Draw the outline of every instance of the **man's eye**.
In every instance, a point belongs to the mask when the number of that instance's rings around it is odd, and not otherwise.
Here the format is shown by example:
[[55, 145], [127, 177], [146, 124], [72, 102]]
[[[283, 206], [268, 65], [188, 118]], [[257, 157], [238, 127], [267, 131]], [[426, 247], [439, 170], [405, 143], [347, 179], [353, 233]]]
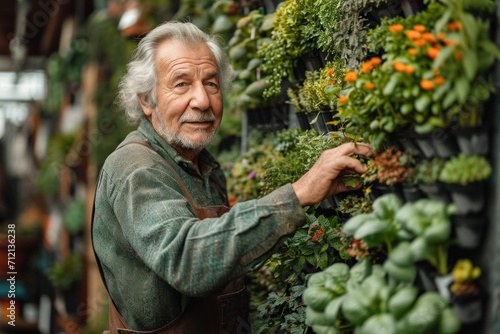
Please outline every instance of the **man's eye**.
[[218, 87], [218, 84], [215, 82], [207, 82], [206, 85], [209, 86], [216, 88]]
[[185, 87], [186, 85], [186, 83], [184, 82], [180, 82], [182, 83], [178, 83], [177, 82], [176, 87]]

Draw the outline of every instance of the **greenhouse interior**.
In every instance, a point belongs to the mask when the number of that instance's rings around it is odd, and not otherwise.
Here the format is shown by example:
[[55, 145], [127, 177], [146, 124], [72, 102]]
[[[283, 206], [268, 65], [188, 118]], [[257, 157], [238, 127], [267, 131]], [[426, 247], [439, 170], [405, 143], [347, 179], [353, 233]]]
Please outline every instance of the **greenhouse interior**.
[[500, 0], [5, 0], [0, 11], [0, 182], [1, 308], [0, 333], [67, 334], [101, 334], [110, 328], [110, 300], [92, 245], [92, 218], [98, 176], [107, 158], [136, 126], [127, 122], [122, 107], [116, 101], [121, 81], [140, 41], [157, 26], [168, 21], [191, 22], [202, 31], [216, 36], [235, 73], [231, 85], [223, 95], [223, 113], [220, 127], [207, 149], [224, 171], [229, 207], [266, 197], [306, 174], [325, 151], [350, 143], [370, 145], [373, 154], [356, 156], [366, 168], [366, 172], [338, 174], [341, 182], [349, 189], [302, 208], [306, 223], [284, 237], [244, 275], [247, 294], [248, 320], [236, 333], [450, 334], [455, 333], [500, 334], [500, 161], [500, 94]]

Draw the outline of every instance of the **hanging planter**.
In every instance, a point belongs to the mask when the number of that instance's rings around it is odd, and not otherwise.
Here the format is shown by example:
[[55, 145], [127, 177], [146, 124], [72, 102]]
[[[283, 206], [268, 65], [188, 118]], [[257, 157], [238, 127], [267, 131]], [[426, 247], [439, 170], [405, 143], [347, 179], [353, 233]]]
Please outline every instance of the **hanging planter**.
[[304, 112], [298, 112], [296, 113], [295, 113], [298, 123], [299, 127], [302, 131], [306, 131], [311, 129], [311, 126], [309, 122], [307, 114]]
[[470, 259], [459, 259], [454, 266], [452, 270], [452, 276], [453, 280], [449, 285], [451, 300], [455, 313], [462, 324], [471, 324], [480, 320], [482, 316], [482, 312], [483, 306], [481, 288], [478, 282], [478, 280], [481, 274], [481, 269], [473, 264]]
[[485, 205], [485, 200], [486, 182], [474, 182], [465, 185], [452, 183], [446, 184], [445, 183], [445, 187], [458, 209], [459, 213], [464, 215], [478, 213], [482, 211]]
[[462, 324], [471, 324], [479, 321], [482, 317], [483, 312], [482, 309], [483, 302], [481, 294], [477, 293], [479, 294], [474, 295], [470, 295], [460, 296], [452, 295], [452, 307], [456, 315]]
[[308, 113], [308, 118], [311, 128], [315, 129], [318, 134], [325, 134], [332, 131], [336, 131], [336, 127], [329, 123], [333, 121], [333, 113], [328, 110], [323, 110], [313, 113]]
[[441, 201], [448, 203], [450, 203], [451, 199], [448, 193], [445, 188], [441, 184], [437, 183], [433, 183], [425, 184], [427, 183], [422, 183], [418, 185], [419, 189], [430, 199]]
[[420, 263], [417, 268], [417, 283], [423, 291], [433, 291], [437, 292], [446, 299], [449, 300], [451, 299], [451, 295], [449, 289], [450, 284], [453, 282], [453, 278], [451, 274], [438, 275], [436, 271], [430, 268], [429, 264]]
[[453, 201], [456, 205], [460, 214], [466, 215], [472, 213], [478, 213], [483, 209], [485, 204], [486, 180], [491, 174], [491, 166], [488, 160], [481, 156], [469, 156], [462, 153], [445, 162], [439, 176], [439, 181], [443, 182]]
[[428, 137], [434, 149], [435, 153], [438, 157], [447, 159], [460, 153], [459, 149], [454, 137], [449, 129], [437, 128], [430, 133]]
[[404, 182], [401, 184], [401, 188], [402, 192], [405, 202], [414, 202], [420, 199], [425, 197], [425, 195], [422, 191], [418, 186], [419, 185], [412, 183]]
[[485, 126], [479, 126], [477, 127], [459, 127], [453, 131], [459, 148], [461, 152], [467, 155], [477, 155], [484, 156], [488, 153], [489, 147], [489, 136], [487, 130]]
[[478, 215], [456, 215], [452, 217], [452, 220], [457, 241], [459, 246], [466, 249], [473, 249], [478, 247], [481, 243], [482, 232], [487, 221], [486, 217], [483, 213]]

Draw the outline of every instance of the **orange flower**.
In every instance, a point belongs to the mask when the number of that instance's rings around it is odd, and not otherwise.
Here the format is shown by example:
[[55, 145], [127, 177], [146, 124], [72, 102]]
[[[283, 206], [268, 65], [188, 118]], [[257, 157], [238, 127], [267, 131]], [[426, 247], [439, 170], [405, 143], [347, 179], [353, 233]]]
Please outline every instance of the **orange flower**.
[[455, 58], [458, 60], [462, 59], [463, 57], [463, 53], [460, 51], [456, 51], [454, 54]]
[[436, 37], [431, 33], [427, 32], [422, 34], [422, 38], [431, 43], [436, 43]]
[[433, 78], [435, 84], [440, 85], [444, 83], [445, 81], [445, 79], [441, 76], [437, 76]]
[[434, 74], [437, 75], [439, 74], [439, 69], [438, 68], [434, 68], [433, 71]]
[[444, 32], [440, 32], [437, 37], [439, 40], [443, 40], [446, 36], [446, 34]]
[[373, 68], [373, 64], [369, 61], [362, 63], [361, 68], [361, 72], [364, 73], [369, 73]]
[[420, 24], [417, 24], [413, 26], [413, 30], [414, 30], [418, 32], [423, 32], [427, 29], [426, 28], [424, 25]]
[[369, 61], [373, 66], [377, 66], [381, 64], [382, 63], [382, 59], [379, 57], [372, 57]]
[[402, 31], [403, 31], [404, 28], [402, 24], [394, 24], [388, 27], [388, 28], [390, 32], [394, 33], [398, 33]]
[[444, 39], [443, 42], [446, 46], [451, 46], [455, 45], [455, 42], [453, 40], [449, 39]]
[[334, 70], [335, 69], [331, 68], [327, 70], [326, 75], [327, 76], [329, 77], [330, 76], [333, 74]]
[[413, 66], [407, 65], [405, 69], [405, 73], [409, 74], [413, 74], [415, 72], [415, 68]]
[[365, 82], [365, 87], [369, 90], [373, 90], [375, 88], [375, 84], [371, 82], [367, 82], [366, 84]]
[[393, 67], [395, 71], [400, 72], [404, 72], [406, 69], [406, 64], [405, 64], [401, 62], [397, 61], [393, 63]]
[[432, 47], [427, 49], [427, 56], [428, 54], [429, 58], [434, 59], [438, 57], [439, 55], [439, 49], [435, 47]]
[[345, 82], [352, 82], [356, 81], [357, 77], [357, 73], [353, 71], [348, 71], [346, 74], [345, 78], [344, 79]]
[[336, 80], [334, 79], [333, 79], [329, 82], [331, 82], [331, 85], [335, 85], [336, 84]]
[[411, 40], [416, 40], [421, 38], [421, 33], [417, 31], [413, 30], [407, 30], [405, 33], [407, 37]]
[[433, 81], [425, 79], [422, 79], [420, 83], [420, 87], [424, 90], [430, 90], [434, 88], [434, 84]]
[[339, 103], [343, 104], [347, 102], [348, 100], [348, 96], [344, 95], [342, 96], [340, 96], [337, 100]]
[[457, 31], [461, 29], [461, 23], [457, 21], [452, 21], [454, 22], [450, 22], [447, 24], [447, 28], [451, 31]]
[[408, 53], [413, 56], [417, 55], [418, 53], [418, 51], [414, 48], [410, 48], [409, 50], [408, 48]]
[[417, 47], [424, 47], [427, 43], [425, 39], [416, 39], [418, 40], [414, 40], [414, 45]]

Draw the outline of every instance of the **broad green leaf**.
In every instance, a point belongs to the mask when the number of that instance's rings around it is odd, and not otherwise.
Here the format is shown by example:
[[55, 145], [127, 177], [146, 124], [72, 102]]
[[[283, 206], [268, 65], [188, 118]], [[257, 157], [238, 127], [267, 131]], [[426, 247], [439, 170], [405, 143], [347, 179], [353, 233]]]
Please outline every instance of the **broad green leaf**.
[[454, 89], [455, 92], [459, 102], [463, 104], [467, 100], [471, 86], [470, 85], [470, 81], [466, 78], [462, 76], [461, 76], [456, 79]]
[[407, 286], [409, 287], [404, 287], [397, 291], [390, 299], [388, 303], [388, 311], [392, 314], [397, 318], [399, 318], [405, 313], [409, 310], [415, 301], [419, 292], [418, 288], [414, 286]]
[[473, 80], [476, 77], [479, 65], [476, 51], [468, 48], [464, 48], [462, 52], [463, 52], [463, 57], [462, 62], [465, 74], [465, 75], [469, 81]]

